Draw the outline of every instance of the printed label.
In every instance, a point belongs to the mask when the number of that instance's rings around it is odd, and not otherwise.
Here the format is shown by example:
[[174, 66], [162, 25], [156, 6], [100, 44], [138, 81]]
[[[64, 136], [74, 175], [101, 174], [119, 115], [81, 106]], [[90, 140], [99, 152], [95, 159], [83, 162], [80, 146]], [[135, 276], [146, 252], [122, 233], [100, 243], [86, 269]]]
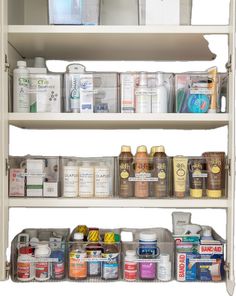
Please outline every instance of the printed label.
[[177, 254], [177, 280], [180, 281], [185, 281], [186, 277], [186, 254], [182, 253], [184, 254]]
[[17, 265], [17, 278], [20, 279], [30, 279], [28, 280], [32, 279], [33, 275], [33, 264], [30, 262], [24, 261], [26, 262], [18, 262]]
[[119, 254], [117, 253], [111, 253], [107, 254], [102, 254], [102, 258], [106, 260], [103, 262], [102, 263], [102, 277], [105, 279], [118, 279], [119, 275]]
[[86, 253], [70, 252], [69, 259], [69, 276], [72, 278], [86, 278], [87, 274], [87, 268], [86, 257]]
[[65, 271], [65, 267], [64, 262], [60, 262], [62, 263], [53, 263], [52, 268], [52, 274], [54, 279], [62, 279], [64, 277]]
[[[93, 260], [88, 262], [88, 274], [92, 276], [97, 276], [101, 274], [101, 262], [99, 261]], [[96, 259], [96, 258], [100, 259], [102, 255], [102, 251], [100, 250], [90, 250], [92, 251], [87, 251], [87, 255], [89, 259]]]
[[110, 172], [109, 168], [103, 168], [97, 167], [99, 168], [95, 168], [95, 196], [98, 196], [105, 197], [110, 195]]
[[199, 253], [202, 254], [223, 254], [223, 246], [219, 245], [221, 246], [216, 245], [218, 246], [206, 245], [200, 245], [200, 248]]
[[48, 262], [37, 262], [35, 265], [35, 278], [36, 278], [40, 280], [49, 279], [50, 275], [50, 266]]
[[94, 172], [93, 168], [85, 168], [81, 167], [79, 171], [79, 196], [84, 197], [89, 196], [93, 196], [94, 178]]
[[125, 270], [124, 273], [124, 279], [128, 281], [135, 281], [137, 278], [137, 271], [131, 271]]
[[140, 275], [141, 279], [155, 279], [156, 277], [156, 271], [157, 265], [156, 263], [148, 262], [143, 262], [139, 264], [140, 271]]

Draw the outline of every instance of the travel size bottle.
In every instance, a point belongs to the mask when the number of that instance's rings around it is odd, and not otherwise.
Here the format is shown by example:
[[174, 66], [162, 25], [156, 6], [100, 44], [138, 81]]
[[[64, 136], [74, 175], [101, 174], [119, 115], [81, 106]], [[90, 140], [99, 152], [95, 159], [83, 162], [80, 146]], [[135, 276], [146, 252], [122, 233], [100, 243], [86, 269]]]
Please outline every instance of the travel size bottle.
[[149, 159], [146, 146], [140, 146], [137, 148], [137, 152], [135, 156], [135, 178], [138, 178], [135, 182], [135, 197], [142, 198], [147, 198], [149, 195], [149, 186], [148, 181], [144, 180], [148, 177], [149, 169]]
[[134, 182], [129, 181], [129, 177], [133, 177], [133, 157], [130, 146], [122, 146], [121, 148], [121, 152], [119, 156], [119, 177], [120, 181], [119, 188], [119, 196], [123, 198], [133, 197], [134, 192]]

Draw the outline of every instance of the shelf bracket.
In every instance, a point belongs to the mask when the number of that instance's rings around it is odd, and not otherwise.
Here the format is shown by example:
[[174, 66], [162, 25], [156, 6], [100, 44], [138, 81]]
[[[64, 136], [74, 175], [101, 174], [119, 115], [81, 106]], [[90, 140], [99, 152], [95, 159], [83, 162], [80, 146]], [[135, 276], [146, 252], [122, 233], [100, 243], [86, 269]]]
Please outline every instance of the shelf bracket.
[[9, 279], [11, 267], [10, 262], [7, 261], [5, 267], [6, 277], [5, 277], [7, 281]]
[[10, 65], [8, 61], [8, 57], [6, 53], [5, 55], [5, 72], [8, 72], [10, 68]]

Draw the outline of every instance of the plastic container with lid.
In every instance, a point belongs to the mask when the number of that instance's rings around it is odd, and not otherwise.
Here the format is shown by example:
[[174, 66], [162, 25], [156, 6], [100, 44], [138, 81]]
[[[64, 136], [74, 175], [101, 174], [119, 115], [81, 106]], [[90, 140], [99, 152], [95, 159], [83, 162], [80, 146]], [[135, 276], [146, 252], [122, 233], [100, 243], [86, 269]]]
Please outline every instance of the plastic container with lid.
[[137, 279], [138, 271], [138, 267], [136, 251], [134, 250], [128, 250], [127, 249], [126, 254], [124, 261], [124, 279], [127, 281], [136, 281]]
[[47, 242], [41, 242], [36, 246], [35, 253], [35, 261], [36, 259], [35, 266], [35, 280], [40, 281], [46, 281], [50, 279], [51, 271], [51, 264], [49, 258], [51, 254], [51, 249], [48, 244]]
[[169, 254], [160, 254], [159, 259], [158, 266], [158, 270], [157, 275], [158, 273], [158, 280], [163, 281], [170, 281], [171, 279], [171, 265], [170, 258]]
[[35, 275], [35, 271], [33, 259], [33, 248], [29, 247], [21, 247], [19, 250], [19, 254], [17, 260], [17, 279], [20, 281], [25, 282], [33, 280]]

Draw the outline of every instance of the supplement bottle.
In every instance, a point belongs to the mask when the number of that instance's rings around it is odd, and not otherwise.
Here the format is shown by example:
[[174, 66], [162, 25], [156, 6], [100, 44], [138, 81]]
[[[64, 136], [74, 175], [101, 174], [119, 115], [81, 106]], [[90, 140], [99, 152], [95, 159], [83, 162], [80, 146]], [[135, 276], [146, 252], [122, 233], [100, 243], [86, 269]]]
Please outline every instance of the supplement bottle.
[[140, 259], [144, 261], [139, 263], [139, 275], [140, 279], [147, 280], [152, 280], [156, 279], [157, 275], [157, 264], [155, 261], [157, 257], [159, 254], [159, 249], [157, 246], [157, 237], [155, 233], [140, 233], [139, 244], [138, 252], [139, 258]]
[[124, 279], [127, 281], [135, 281], [137, 280], [138, 270], [138, 266], [136, 252], [135, 250], [127, 250], [126, 253], [124, 265]]
[[133, 156], [131, 152], [131, 147], [129, 146], [122, 146], [121, 148], [121, 152], [119, 156], [119, 177], [120, 181], [119, 192], [119, 196], [123, 198], [133, 197], [134, 195], [134, 182], [129, 181], [129, 177], [133, 177]]
[[65, 278], [65, 256], [64, 251], [60, 250], [53, 250], [50, 257], [56, 260], [58, 262], [52, 262], [51, 265], [51, 275], [52, 279], [59, 280], [61, 280]]
[[139, 85], [136, 89], [135, 93], [136, 103], [136, 107], [135, 109], [136, 113], [151, 113], [151, 92], [149, 91], [147, 77], [147, 73], [140, 73]]
[[118, 280], [119, 276], [119, 251], [118, 247], [115, 243], [115, 234], [112, 232], [107, 232], [109, 233], [105, 233], [104, 240], [103, 252], [102, 257], [104, 261], [102, 263], [102, 279], [107, 280]]
[[73, 241], [71, 244], [71, 249], [69, 253], [69, 278], [73, 280], [82, 280], [87, 278], [87, 264], [86, 260], [87, 256], [84, 245], [83, 241], [84, 237], [83, 233], [76, 233], [75, 232]]
[[99, 242], [99, 230], [95, 228], [89, 230], [88, 239], [88, 245], [86, 246], [87, 258], [91, 259], [95, 259], [93, 260], [88, 262], [88, 276], [101, 276], [101, 263], [102, 253], [103, 249], [101, 244]]
[[27, 69], [27, 65], [25, 61], [18, 61], [17, 63], [17, 67], [13, 72], [13, 78], [14, 82], [13, 91], [13, 99], [14, 103], [13, 110], [14, 112], [23, 113], [29, 113], [30, 111], [30, 104], [29, 83], [29, 70]]
[[95, 168], [95, 197], [110, 197], [110, 167], [106, 165], [107, 164], [102, 162], [97, 166]]
[[152, 93], [152, 113], [168, 113], [168, 103], [169, 105], [168, 96], [168, 92], [166, 86], [165, 88], [164, 79], [163, 73], [158, 73], [157, 76], [157, 84], [158, 84], [154, 91]]
[[17, 280], [25, 282], [33, 280], [35, 275], [35, 268], [33, 260], [33, 249], [30, 247], [21, 247], [19, 250], [19, 254], [17, 260]]
[[158, 179], [158, 180], [154, 182], [154, 196], [158, 198], [161, 198], [169, 196], [168, 195], [168, 160], [167, 156], [165, 152], [165, 148], [162, 146], [160, 146], [156, 148], [158, 149], [154, 155], [153, 162], [154, 168], [153, 172], [153, 176]]
[[171, 265], [170, 258], [169, 254], [160, 254], [158, 265], [158, 280], [163, 281], [170, 281], [171, 279]]
[[77, 165], [76, 161], [68, 161], [67, 165], [64, 166], [64, 172], [63, 179], [64, 189], [63, 196], [72, 198], [74, 197], [78, 197], [79, 189], [79, 168]]
[[135, 181], [135, 197], [142, 198], [147, 198], [149, 195], [149, 186], [148, 181], [144, 180], [149, 176], [149, 159], [146, 146], [140, 146], [137, 148], [137, 152], [135, 156], [135, 178], [142, 179], [139, 181]]
[[51, 253], [51, 249], [48, 244], [49, 243], [44, 242], [40, 242], [37, 246], [35, 250], [35, 261], [36, 259], [35, 266], [35, 279], [38, 281], [46, 281], [50, 279], [51, 269], [51, 264], [48, 259], [50, 257]]
[[82, 166], [79, 167], [79, 197], [85, 198], [89, 197], [93, 197], [94, 193], [94, 169], [89, 162], [84, 162], [83, 161]]

